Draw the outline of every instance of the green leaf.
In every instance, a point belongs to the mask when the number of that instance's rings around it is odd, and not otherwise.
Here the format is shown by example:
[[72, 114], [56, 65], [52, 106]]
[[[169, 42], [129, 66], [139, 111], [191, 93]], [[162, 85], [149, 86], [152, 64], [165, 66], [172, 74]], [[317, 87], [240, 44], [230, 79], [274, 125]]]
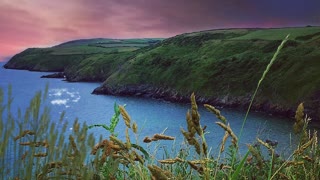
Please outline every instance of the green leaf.
[[90, 129], [94, 127], [101, 127], [107, 130], [108, 132], [110, 129], [108, 126], [100, 124], [96, 124], [94, 125], [88, 126], [88, 129]]
[[235, 180], [239, 179], [239, 176], [238, 178], [240, 171], [244, 165], [245, 162], [250, 152], [251, 151], [247, 151], [247, 152], [241, 161], [236, 170], [232, 176], [232, 178], [230, 179]]
[[115, 113], [112, 117], [110, 121], [111, 122], [110, 126], [110, 130], [111, 134], [114, 134], [114, 131], [119, 121], [120, 111], [120, 110], [119, 106], [115, 103], [114, 104], [114, 113]]
[[268, 180], [272, 179], [271, 178], [272, 172], [273, 163], [274, 159], [274, 151], [272, 151], [272, 158], [271, 158], [269, 170], [268, 175]]
[[136, 144], [131, 144], [132, 147], [140, 151], [144, 154], [146, 160], [149, 160], [150, 158], [148, 152], [142, 147]]
[[114, 103], [114, 111], [116, 116], [119, 116], [120, 114], [120, 109], [118, 105], [116, 104], [118, 103]]

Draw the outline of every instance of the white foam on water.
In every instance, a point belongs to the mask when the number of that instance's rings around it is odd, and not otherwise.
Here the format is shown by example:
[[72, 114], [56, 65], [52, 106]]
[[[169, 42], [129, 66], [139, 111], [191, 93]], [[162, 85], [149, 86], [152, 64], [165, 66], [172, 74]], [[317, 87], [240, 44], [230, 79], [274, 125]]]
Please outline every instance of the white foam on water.
[[54, 105], [63, 105], [67, 108], [71, 107], [70, 106], [69, 102], [77, 103], [81, 98], [78, 91], [71, 91], [67, 88], [57, 88], [53, 89], [50, 89], [49, 92], [49, 97], [55, 97], [60, 99], [55, 99], [51, 100], [51, 104]]
[[51, 104], [56, 105], [66, 105], [68, 101], [68, 99], [54, 99], [56, 100], [52, 100], [51, 103]]

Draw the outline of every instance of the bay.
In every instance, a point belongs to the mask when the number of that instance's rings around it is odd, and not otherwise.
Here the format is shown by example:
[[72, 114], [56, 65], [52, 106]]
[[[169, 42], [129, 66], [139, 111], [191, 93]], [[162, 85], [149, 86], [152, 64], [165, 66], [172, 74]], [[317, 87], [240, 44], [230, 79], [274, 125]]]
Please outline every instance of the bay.
[[[121, 105], [126, 104], [126, 108], [132, 119], [137, 122], [140, 131], [139, 136], [140, 144], [145, 136], [151, 136], [156, 133], [166, 132], [164, 134], [176, 137], [176, 142], [164, 142], [159, 145], [170, 148], [174, 143], [177, 147], [183, 144], [183, 137], [180, 131], [181, 128], [186, 129], [186, 112], [190, 108], [190, 104], [185, 104], [173, 103], [160, 100], [131, 97], [123, 97], [91, 94], [94, 88], [98, 87], [100, 83], [86, 83], [82, 82], [72, 83], [64, 81], [60, 79], [44, 79], [39, 77], [50, 73], [40, 72], [34, 72], [19, 70], [12, 70], [0, 68], [0, 88], [4, 90], [6, 95], [8, 90], [8, 86], [11, 85], [13, 98], [12, 111], [15, 112], [18, 108], [25, 109], [29, 104], [31, 99], [37, 91], [44, 91], [46, 85], [49, 85], [48, 97], [46, 103], [51, 109], [50, 114], [52, 119], [57, 122], [61, 113], [66, 111], [65, 121], [69, 121], [68, 130], [71, 131], [74, 120], [78, 118], [80, 123], [86, 122], [87, 125], [98, 124], [109, 124], [110, 119], [114, 113], [113, 110], [114, 103]], [[297, 144], [292, 128], [294, 122], [284, 118], [273, 117], [262, 113], [251, 112], [245, 125], [243, 135], [240, 142], [240, 151], [244, 152], [247, 149], [246, 144], [255, 142], [257, 137], [263, 140], [269, 139], [280, 142], [276, 150], [280, 153], [285, 154]], [[219, 120], [212, 114], [199, 105], [199, 111], [201, 115], [201, 124], [207, 126], [206, 133], [206, 139], [208, 144], [212, 149], [212, 154], [217, 154], [224, 132], [219, 126], [214, 123]], [[239, 134], [245, 114], [245, 112], [232, 109], [219, 109], [229, 122], [231, 127], [236, 134]], [[106, 138], [110, 135], [103, 129], [96, 128], [88, 131], [98, 137], [102, 135]], [[125, 124], [121, 119], [115, 131], [119, 133], [119, 138], [124, 139]], [[4, 65], [0, 64], [1, 68]]]

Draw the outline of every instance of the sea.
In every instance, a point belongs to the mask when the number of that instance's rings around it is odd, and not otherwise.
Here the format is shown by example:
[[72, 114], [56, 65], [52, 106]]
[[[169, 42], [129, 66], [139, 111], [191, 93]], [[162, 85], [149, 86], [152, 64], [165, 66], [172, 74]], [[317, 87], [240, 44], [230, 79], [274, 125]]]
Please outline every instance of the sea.
[[[156, 99], [132, 97], [125, 97], [105, 95], [95, 95], [91, 93], [101, 83], [75, 82], [68, 82], [62, 79], [57, 79], [39, 78], [43, 75], [51, 74], [46, 72], [35, 72], [23, 70], [14, 70], [2, 68], [4, 63], [0, 64], [0, 87], [4, 92], [5, 101], [8, 99], [9, 88], [13, 98], [11, 110], [14, 114], [18, 114], [18, 108], [22, 111], [27, 108], [35, 94], [40, 91], [44, 93], [47, 85], [48, 87], [48, 93], [45, 104], [50, 110], [50, 118], [58, 123], [61, 113], [65, 112], [64, 121], [68, 122], [68, 131], [72, 131], [73, 123], [77, 118], [81, 124], [86, 123], [87, 125], [100, 124], [110, 124], [110, 120], [114, 113], [114, 104], [124, 105], [132, 120], [136, 122], [138, 126], [139, 137], [134, 138], [141, 143], [145, 136], [152, 137], [156, 132], [175, 137], [175, 141], [169, 142], [159, 143], [159, 147], [164, 147], [179, 146], [186, 143], [181, 132], [181, 128], [187, 129], [186, 120], [186, 114], [190, 107], [190, 103], [174, 103]], [[258, 112], [250, 112], [247, 120], [244, 126], [243, 133], [239, 143], [240, 152], [247, 152], [247, 144], [255, 144], [258, 138], [264, 141], [267, 140], [277, 141], [278, 145], [276, 149], [280, 154], [290, 153], [297, 143], [297, 139], [293, 132], [293, 119], [281, 118]], [[225, 131], [214, 122], [220, 121], [213, 114], [209, 112], [201, 105], [199, 105], [199, 112], [201, 116], [201, 123], [203, 127], [206, 126], [206, 132], [205, 137], [211, 153], [215, 156], [218, 151]], [[245, 115], [245, 111], [233, 109], [220, 108], [222, 115], [225, 116], [236, 135], [239, 135]], [[120, 139], [125, 139], [125, 123], [121, 118], [115, 130]], [[88, 130], [97, 137], [101, 136], [108, 138], [110, 133], [102, 128], [96, 128]]]

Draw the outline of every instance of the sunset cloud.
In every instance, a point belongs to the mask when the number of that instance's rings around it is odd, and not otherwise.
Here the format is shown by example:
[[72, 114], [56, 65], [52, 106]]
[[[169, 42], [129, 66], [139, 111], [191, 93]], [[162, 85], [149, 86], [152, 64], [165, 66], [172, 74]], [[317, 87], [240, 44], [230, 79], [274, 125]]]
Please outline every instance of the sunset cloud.
[[314, 0], [303, 1], [299, 0], [282, 0], [284, 1], [272, 0], [267, 1], [261, 0], [230, 0], [226, 1], [210, 0], [117, 0], [57, 0], [53, 1], [33, 0], [1, 0], [0, 5], [0, 58], [14, 55], [19, 52], [28, 47], [51, 46], [65, 41], [82, 38], [93, 38], [97, 37], [116, 38], [164, 37], [169, 37], [178, 34], [188, 32], [219, 28], [246, 27], [272, 27], [293, 26], [320, 25], [320, 0]]

